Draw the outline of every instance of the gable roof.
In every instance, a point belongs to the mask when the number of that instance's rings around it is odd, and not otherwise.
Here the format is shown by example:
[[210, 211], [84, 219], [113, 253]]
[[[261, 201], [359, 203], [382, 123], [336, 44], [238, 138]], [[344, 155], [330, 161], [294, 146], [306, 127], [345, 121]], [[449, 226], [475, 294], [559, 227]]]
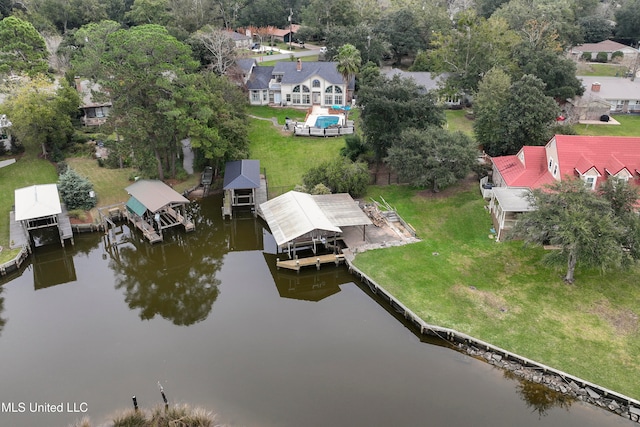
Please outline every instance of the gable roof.
[[251, 37], [248, 36], [234, 31], [226, 31], [226, 33], [232, 40], [237, 41], [251, 40]]
[[395, 75], [405, 78], [413, 79], [416, 84], [423, 87], [428, 91], [439, 89], [441, 84], [446, 80], [446, 75], [440, 75], [436, 76], [429, 72], [414, 72], [404, 71], [396, 68], [391, 68], [382, 72], [387, 78], [392, 79]]
[[226, 162], [223, 186], [223, 190], [232, 189], [241, 189], [260, 188], [260, 165], [259, 160], [239, 160], [239, 161]]
[[514, 155], [494, 157], [491, 159], [508, 187], [520, 187], [537, 188], [555, 181], [547, 169], [547, 160], [545, 147], [535, 146], [524, 146], [518, 154]]
[[14, 190], [15, 212], [15, 221], [21, 221], [25, 220], [45, 217], [60, 214], [62, 211], [58, 190], [56, 184], [44, 184], [40, 185], [35, 185]]
[[155, 180], [139, 180], [125, 189], [129, 195], [136, 199], [140, 203], [150, 211], [154, 213], [158, 211], [169, 204], [188, 204], [189, 200], [161, 181]]
[[[578, 76], [577, 78], [582, 81], [583, 86], [585, 89], [582, 99], [596, 98], [597, 97], [608, 100], [640, 100], [640, 80], [630, 81], [632, 80], [623, 77], [585, 76]], [[599, 90], [593, 91], [593, 85], [599, 83]]]
[[305, 62], [301, 61], [301, 70], [297, 70], [298, 62], [292, 61], [282, 61], [275, 64], [273, 71], [274, 74], [282, 74], [281, 84], [294, 84], [303, 83], [313, 77], [318, 77], [324, 79], [327, 83], [334, 84], [343, 84], [344, 80], [342, 76], [337, 70], [338, 62], [323, 62], [325, 61]]
[[273, 29], [269, 31], [269, 34], [274, 36], [281, 37], [282, 37], [290, 33], [290, 32], [294, 34], [299, 31], [300, 27], [300, 25], [296, 24], [292, 24], [290, 28], [288, 27], [285, 29]]
[[625, 169], [632, 174], [640, 172], [640, 137], [592, 136], [568, 135], [555, 135], [555, 139], [558, 155], [561, 178], [567, 175], [573, 176], [576, 169], [582, 174], [593, 167], [599, 175], [596, 185], [598, 185], [607, 178], [610, 174], [614, 175]]
[[250, 77], [246, 84], [247, 89], [254, 90], [269, 89], [269, 83], [272, 77], [274, 68], [273, 66], [256, 66], [252, 69]]
[[576, 46], [571, 49], [575, 52], [605, 52], [609, 53], [617, 51], [632, 50], [637, 51], [630, 46], [626, 45], [610, 40], [606, 40], [596, 43], [586, 43], [582, 45]]
[[341, 229], [331, 223], [312, 197], [308, 194], [294, 191], [289, 192], [261, 204], [260, 207], [278, 246], [282, 245], [304, 235], [312, 232], [318, 230], [341, 233]]
[[240, 69], [244, 74], [247, 74], [253, 70], [251, 69], [257, 66], [257, 61], [253, 58], [241, 58], [236, 60], [236, 63]]

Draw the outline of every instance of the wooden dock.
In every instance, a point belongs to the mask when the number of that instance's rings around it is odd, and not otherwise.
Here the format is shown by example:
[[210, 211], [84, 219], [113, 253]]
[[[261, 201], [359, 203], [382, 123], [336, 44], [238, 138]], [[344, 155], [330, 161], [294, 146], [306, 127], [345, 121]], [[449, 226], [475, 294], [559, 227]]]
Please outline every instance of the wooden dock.
[[282, 261], [279, 259], [276, 260], [276, 265], [278, 269], [283, 268], [298, 271], [303, 267], [314, 266], [319, 270], [322, 264], [334, 263], [337, 267], [345, 259], [343, 254], [328, 254], [326, 255], [321, 255], [310, 257], [288, 260]]
[[21, 222], [15, 221], [15, 212], [11, 210], [10, 215], [10, 249], [14, 249], [29, 246], [29, 237]]
[[260, 205], [268, 200], [268, 185], [265, 174], [260, 174], [260, 188], [256, 189], [255, 211], [257, 215], [264, 219], [262, 212], [260, 208]]
[[73, 233], [69, 216], [66, 208], [63, 204], [62, 213], [58, 214], [57, 217], [59, 232], [62, 246], [64, 247], [64, 240], [70, 239], [73, 246], [74, 243]]

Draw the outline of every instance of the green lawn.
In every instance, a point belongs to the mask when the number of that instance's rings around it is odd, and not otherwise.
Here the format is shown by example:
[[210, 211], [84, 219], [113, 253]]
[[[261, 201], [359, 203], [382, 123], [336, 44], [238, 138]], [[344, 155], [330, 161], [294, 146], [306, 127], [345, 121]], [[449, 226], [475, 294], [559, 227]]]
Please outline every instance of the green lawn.
[[249, 135], [250, 139], [250, 158], [260, 160], [261, 168], [265, 168], [269, 184], [270, 196], [283, 193], [292, 189], [297, 184], [301, 184], [303, 174], [310, 168], [338, 156], [340, 148], [344, 146], [344, 138], [328, 138], [294, 137], [289, 133], [283, 133], [280, 127], [276, 127], [269, 121], [252, 119]]
[[18, 252], [17, 250], [9, 250], [9, 214], [14, 204], [14, 190], [20, 188], [38, 184], [57, 183], [57, 173], [53, 164], [45, 160], [39, 159], [37, 155], [38, 150], [34, 148], [28, 148], [24, 155], [20, 156], [15, 164], [0, 169], [0, 245], [4, 248], [0, 253], [0, 264], [13, 259]]
[[468, 112], [465, 110], [445, 110], [446, 117], [447, 123], [446, 128], [451, 131], [460, 131], [466, 134], [475, 139], [473, 128], [473, 121], [469, 119], [465, 116]]
[[613, 76], [611, 77], [623, 76], [627, 71], [628, 67], [621, 65], [617, 64], [591, 63], [579, 62], [577, 65], [577, 75], [586, 76]]
[[637, 285], [639, 269], [629, 272], [609, 272], [605, 275], [594, 271], [582, 269], [577, 270], [575, 285], [565, 285], [561, 279], [562, 269], [548, 266], [542, 262], [543, 250], [538, 248], [524, 248], [521, 242], [495, 243], [489, 236], [492, 225], [489, 215], [475, 185], [449, 198], [425, 198], [407, 186], [370, 187], [368, 196], [376, 198], [380, 196], [396, 207], [402, 216], [415, 227], [422, 242], [411, 245], [372, 251], [357, 255], [354, 263], [373, 278], [427, 322], [455, 329], [532, 359], [636, 398], [640, 398], [640, 384], [636, 380], [640, 375], [640, 336], [638, 325], [640, 289]]
[[600, 124], [594, 125], [577, 124], [573, 126], [580, 135], [605, 136], [640, 136], [640, 115], [621, 114], [611, 116], [621, 124], [619, 125]]

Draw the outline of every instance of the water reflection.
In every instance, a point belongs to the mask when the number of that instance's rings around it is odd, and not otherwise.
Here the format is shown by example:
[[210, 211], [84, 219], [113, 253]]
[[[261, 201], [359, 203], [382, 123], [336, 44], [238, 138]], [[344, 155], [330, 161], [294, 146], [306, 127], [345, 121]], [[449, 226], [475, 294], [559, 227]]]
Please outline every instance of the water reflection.
[[340, 285], [349, 282], [354, 279], [350, 276], [345, 277], [344, 269], [330, 265], [324, 266], [318, 272], [315, 267], [310, 267], [299, 272], [276, 268], [276, 262], [277, 256], [265, 253], [264, 257], [275, 283], [281, 297], [317, 302], [337, 293], [340, 292]]
[[568, 411], [575, 399], [569, 396], [553, 390], [544, 385], [527, 380], [517, 376], [509, 371], [503, 371], [506, 378], [518, 380], [519, 384], [515, 387], [518, 394], [526, 404], [534, 412], [538, 412], [539, 418], [547, 415], [549, 410], [555, 407], [561, 408]]
[[54, 245], [47, 246], [35, 249], [32, 255], [33, 259], [34, 288], [38, 290], [66, 283], [73, 282], [77, 280], [74, 262], [74, 251]]
[[190, 244], [188, 237], [178, 232], [165, 233], [165, 242], [153, 246], [146, 242], [138, 233], [128, 230], [128, 237], [123, 242], [108, 249], [111, 256], [110, 267], [115, 271], [116, 289], [125, 290], [125, 300], [130, 309], [139, 311], [140, 319], [149, 320], [158, 315], [180, 326], [192, 325], [207, 318], [218, 295], [219, 280], [215, 277], [222, 264], [222, 256], [209, 256], [204, 259], [194, 255], [194, 247]]

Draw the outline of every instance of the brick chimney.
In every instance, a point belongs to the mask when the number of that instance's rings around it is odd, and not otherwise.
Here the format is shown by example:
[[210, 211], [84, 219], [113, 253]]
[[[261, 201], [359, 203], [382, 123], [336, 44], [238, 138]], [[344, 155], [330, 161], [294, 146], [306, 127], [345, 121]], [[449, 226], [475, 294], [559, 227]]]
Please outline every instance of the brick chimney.
[[300, 58], [298, 58], [297, 61], [297, 68], [296, 66], [297, 71], [301, 71], [302, 69], [302, 62]]
[[601, 86], [602, 85], [598, 82], [594, 82], [593, 84], [592, 82], [591, 91], [594, 92], [600, 92]]

